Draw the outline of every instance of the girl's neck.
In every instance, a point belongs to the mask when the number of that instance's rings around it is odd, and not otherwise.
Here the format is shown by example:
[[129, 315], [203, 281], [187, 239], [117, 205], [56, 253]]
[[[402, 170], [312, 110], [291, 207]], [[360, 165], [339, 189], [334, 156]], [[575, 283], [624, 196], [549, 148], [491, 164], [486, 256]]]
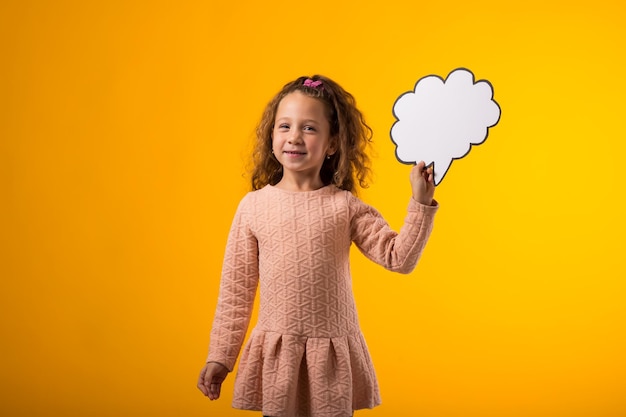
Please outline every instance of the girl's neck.
[[296, 178], [287, 176], [283, 176], [283, 178], [274, 186], [277, 188], [290, 191], [300, 191], [304, 192], [309, 191], [314, 191], [324, 187], [324, 183], [322, 181], [320, 177], [314, 178]]

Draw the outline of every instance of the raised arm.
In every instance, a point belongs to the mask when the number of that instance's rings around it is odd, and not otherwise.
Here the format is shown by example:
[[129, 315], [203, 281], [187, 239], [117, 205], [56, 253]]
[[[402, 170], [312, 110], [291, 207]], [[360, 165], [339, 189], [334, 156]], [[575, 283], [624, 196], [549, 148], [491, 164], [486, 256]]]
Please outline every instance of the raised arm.
[[351, 221], [351, 228], [352, 240], [363, 254], [371, 260], [392, 271], [403, 273], [409, 273], [415, 268], [432, 230], [434, 218], [439, 205], [433, 200], [434, 192], [434, 186], [431, 168], [425, 168], [423, 162], [414, 167], [411, 172], [411, 183], [413, 195], [409, 203], [404, 223], [399, 233], [391, 229], [389, 225], [378, 211], [350, 195]]

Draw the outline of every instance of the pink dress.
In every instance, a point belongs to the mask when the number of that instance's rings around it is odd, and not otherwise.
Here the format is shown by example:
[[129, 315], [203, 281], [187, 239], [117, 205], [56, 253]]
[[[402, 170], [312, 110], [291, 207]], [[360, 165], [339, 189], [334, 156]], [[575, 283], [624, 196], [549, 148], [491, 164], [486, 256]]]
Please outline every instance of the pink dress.
[[211, 333], [208, 361], [218, 362], [233, 370], [247, 331], [256, 291], [260, 287], [260, 303], [258, 320], [244, 348], [235, 381], [233, 408], [262, 411], [264, 415], [279, 417], [307, 416], [316, 417], [349, 417], [357, 409], [374, 407], [380, 403], [378, 384], [366, 344], [360, 329], [352, 291], [349, 261], [350, 246], [353, 241], [366, 257], [390, 270], [405, 273], [413, 271], [430, 234], [438, 206], [424, 206], [411, 199], [404, 225], [399, 233], [392, 230], [377, 211], [348, 192], [331, 185], [311, 192], [292, 192], [269, 186], [246, 195], [240, 203], [230, 231], [224, 259], [218, 304]]

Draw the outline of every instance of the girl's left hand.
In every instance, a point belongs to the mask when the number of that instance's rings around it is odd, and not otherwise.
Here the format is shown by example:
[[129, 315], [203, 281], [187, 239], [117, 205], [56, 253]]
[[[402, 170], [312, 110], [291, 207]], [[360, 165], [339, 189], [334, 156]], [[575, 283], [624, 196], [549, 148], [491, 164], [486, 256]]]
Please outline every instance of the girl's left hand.
[[413, 167], [410, 175], [411, 187], [412, 185], [413, 198], [418, 202], [425, 205], [432, 205], [435, 189], [433, 168], [432, 166], [426, 167], [425, 162], [421, 161]]

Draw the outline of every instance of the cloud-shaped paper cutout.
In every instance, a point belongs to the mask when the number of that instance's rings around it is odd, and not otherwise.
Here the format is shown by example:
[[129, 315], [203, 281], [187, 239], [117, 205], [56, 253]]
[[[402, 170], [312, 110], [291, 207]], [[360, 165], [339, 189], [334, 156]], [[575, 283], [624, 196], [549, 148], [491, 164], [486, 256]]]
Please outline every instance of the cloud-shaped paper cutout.
[[445, 80], [433, 74], [422, 78], [416, 83], [414, 91], [406, 92], [397, 99], [393, 108], [393, 113], [397, 120], [391, 128], [391, 138], [396, 146], [396, 157], [401, 163], [412, 164], [422, 160], [434, 167], [434, 179], [436, 186], [442, 181], [453, 160], [462, 158], [468, 154], [472, 145], [482, 144], [487, 137], [489, 128], [497, 125], [501, 113], [499, 105], [493, 100], [493, 90], [491, 85], [486, 79], [475, 82], [473, 73], [465, 68], [460, 68], [451, 72]]

